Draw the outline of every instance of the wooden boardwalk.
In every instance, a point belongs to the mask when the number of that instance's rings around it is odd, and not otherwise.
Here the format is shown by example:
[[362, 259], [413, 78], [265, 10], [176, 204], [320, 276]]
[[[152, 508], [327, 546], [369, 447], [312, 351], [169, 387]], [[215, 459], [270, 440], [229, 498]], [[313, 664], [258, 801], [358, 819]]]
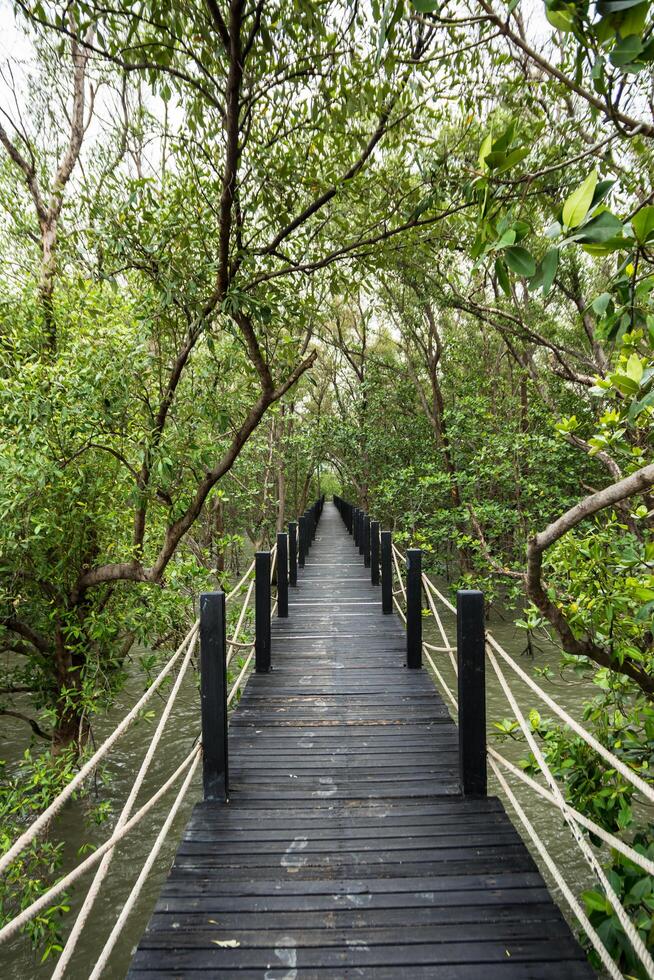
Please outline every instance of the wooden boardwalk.
[[326, 504], [315, 542], [290, 598], [289, 618], [273, 623], [272, 673], [252, 676], [230, 723], [230, 804], [196, 804], [151, 920], [132, 961], [129, 978], [214, 976], [279, 980], [386, 978], [569, 980], [594, 976], [499, 799], [463, 799], [458, 790], [458, 733], [426, 670], [409, 671], [404, 665], [405, 633], [396, 617], [382, 615], [379, 595], [333, 504]]

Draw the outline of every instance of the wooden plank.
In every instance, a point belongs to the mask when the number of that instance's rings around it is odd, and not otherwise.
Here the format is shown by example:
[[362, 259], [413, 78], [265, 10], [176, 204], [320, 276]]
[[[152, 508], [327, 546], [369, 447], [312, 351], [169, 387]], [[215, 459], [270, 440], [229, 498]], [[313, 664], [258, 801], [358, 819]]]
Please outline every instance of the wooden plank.
[[216, 976], [281, 980], [374, 978], [452, 980], [573, 980], [594, 976], [523, 843], [497, 798], [467, 799], [459, 792], [458, 731], [426, 671], [406, 669], [405, 635], [398, 619], [381, 613], [381, 589], [372, 585], [333, 505], [326, 505], [315, 541], [289, 595], [289, 618], [272, 622], [271, 673], [253, 675], [230, 721], [230, 803], [198, 803], [193, 811], [149, 925], [132, 960], [130, 978]]

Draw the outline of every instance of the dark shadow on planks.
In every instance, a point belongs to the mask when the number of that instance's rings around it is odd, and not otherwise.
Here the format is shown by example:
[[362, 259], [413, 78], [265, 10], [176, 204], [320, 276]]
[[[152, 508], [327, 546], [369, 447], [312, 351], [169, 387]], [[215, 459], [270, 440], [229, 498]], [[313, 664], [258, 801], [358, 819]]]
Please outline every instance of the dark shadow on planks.
[[129, 978], [214, 976], [279, 980], [343, 978], [433, 978], [437, 980], [555, 980], [594, 976], [499, 799], [470, 800], [459, 796], [457, 730], [426, 671], [408, 671], [404, 665], [404, 631], [395, 616], [382, 616], [380, 597], [333, 505], [327, 503], [298, 589], [291, 589], [289, 619], [274, 621], [271, 675], [252, 675], [230, 723], [231, 803], [196, 805], [151, 920], [132, 961]]

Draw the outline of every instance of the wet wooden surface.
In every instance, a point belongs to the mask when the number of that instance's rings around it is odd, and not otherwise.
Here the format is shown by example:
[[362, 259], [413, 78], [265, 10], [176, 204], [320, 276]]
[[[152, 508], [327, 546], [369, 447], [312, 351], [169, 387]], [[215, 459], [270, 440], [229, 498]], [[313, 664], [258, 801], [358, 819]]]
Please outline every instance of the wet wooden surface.
[[375, 587], [333, 504], [326, 504], [308, 560], [289, 596], [289, 618], [273, 623], [272, 673], [252, 676], [230, 722], [230, 803], [225, 805], [199, 803], [195, 808], [148, 927], [133, 957], [130, 978], [211, 976], [284, 980], [347, 978], [433, 978], [437, 980], [587, 978], [594, 976], [499, 799], [465, 800], [458, 791], [458, 732], [426, 670], [410, 671], [405, 666], [405, 632], [395, 616], [382, 615], [380, 589]]

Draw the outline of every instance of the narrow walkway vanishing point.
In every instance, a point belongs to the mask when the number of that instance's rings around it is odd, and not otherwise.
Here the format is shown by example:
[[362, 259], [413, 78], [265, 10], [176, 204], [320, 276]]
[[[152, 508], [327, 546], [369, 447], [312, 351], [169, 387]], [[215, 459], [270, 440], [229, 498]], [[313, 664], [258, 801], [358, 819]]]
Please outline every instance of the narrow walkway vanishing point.
[[313, 548], [289, 601], [289, 619], [275, 619], [272, 630], [272, 672], [252, 675], [229, 724], [229, 803], [197, 803], [150, 922], [134, 956], [129, 977], [192, 977], [201, 972], [217, 976], [277, 980], [344, 978], [485, 978], [572, 980], [594, 976], [521, 839], [496, 797], [462, 797], [459, 786], [458, 732], [427, 671], [406, 669], [405, 633], [397, 617], [382, 614], [380, 597], [333, 503], [324, 508]]

